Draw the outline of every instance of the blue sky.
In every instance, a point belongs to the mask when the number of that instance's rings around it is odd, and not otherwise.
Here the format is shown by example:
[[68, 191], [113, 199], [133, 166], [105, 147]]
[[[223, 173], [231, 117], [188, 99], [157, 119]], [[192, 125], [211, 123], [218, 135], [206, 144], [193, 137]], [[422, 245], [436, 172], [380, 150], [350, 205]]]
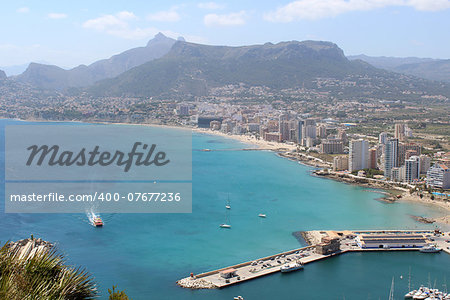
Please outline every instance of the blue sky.
[[325, 40], [334, 42], [348, 55], [364, 53], [373, 56], [381, 56], [450, 58], [450, 0], [342, 0], [248, 1], [144, 1], [130, 0], [126, 1], [100, 0], [57, 1], [19, 0], [15, 1], [3, 1], [0, 16], [0, 66], [20, 65], [33, 61], [45, 62], [65, 67], [71, 67], [81, 64], [89, 64], [99, 59], [106, 58], [133, 47], [142, 46], [159, 31], [174, 38], [181, 35], [188, 41], [208, 44], [233, 46], [293, 40]]

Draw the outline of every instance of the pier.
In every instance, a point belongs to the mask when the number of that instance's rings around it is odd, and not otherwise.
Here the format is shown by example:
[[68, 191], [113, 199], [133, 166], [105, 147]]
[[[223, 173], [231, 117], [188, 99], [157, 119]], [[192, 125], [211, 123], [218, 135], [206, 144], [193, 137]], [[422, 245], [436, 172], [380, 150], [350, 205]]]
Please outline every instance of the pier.
[[187, 288], [197, 289], [208, 288], [222, 288], [278, 272], [283, 265], [293, 262], [299, 262], [305, 265], [305, 272], [307, 272], [307, 264], [338, 255], [349, 252], [395, 251], [418, 251], [423, 247], [429, 245], [435, 245], [450, 255], [450, 232], [442, 232], [431, 230], [364, 230], [350, 231], [307, 231], [302, 234], [310, 245], [245, 262], [207, 272], [190, 276], [177, 281], [178, 285]]

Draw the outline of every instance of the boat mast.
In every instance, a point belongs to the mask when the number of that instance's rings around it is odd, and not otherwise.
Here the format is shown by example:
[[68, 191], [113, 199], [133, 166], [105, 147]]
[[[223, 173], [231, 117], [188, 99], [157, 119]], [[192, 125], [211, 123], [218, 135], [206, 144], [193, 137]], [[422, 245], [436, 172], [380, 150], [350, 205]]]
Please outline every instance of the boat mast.
[[394, 300], [394, 278], [393, 276], [392, 280], [390, 292], [389, 296], [389, 300]]
[[411, 265], [409, 268], [408, 286], [408, 291], [411, 291]]

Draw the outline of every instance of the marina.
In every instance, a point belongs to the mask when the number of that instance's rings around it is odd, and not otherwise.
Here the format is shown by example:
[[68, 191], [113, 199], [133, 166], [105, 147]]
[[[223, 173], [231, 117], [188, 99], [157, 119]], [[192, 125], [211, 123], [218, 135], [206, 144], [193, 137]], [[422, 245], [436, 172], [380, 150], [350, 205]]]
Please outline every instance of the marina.
[[215, 270], [195, 275], [191, 273], [189, 277], [178, 280], [178, 285], [186, 288], [201, 289], [222, 288], [278, 272], [294, 271], [303, 269], [307, 272], [307, 264], [349, 252], [384, 251], [419, 251], [425, 253], [437, 253], [441, 251], [450, 254], [450, 232], [442, 232], [438, 230], [368, 230], [352, 231], [347, 230], [343, 231], [307, 231], [302, 234], [310, 245], [305, 247], [295, 249]]

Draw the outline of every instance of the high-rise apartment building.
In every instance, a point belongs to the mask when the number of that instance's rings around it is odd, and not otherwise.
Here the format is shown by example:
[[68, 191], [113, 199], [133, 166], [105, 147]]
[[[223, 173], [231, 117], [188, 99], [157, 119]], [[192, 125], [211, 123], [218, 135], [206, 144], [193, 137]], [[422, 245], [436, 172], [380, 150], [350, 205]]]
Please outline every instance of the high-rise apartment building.
[[384, 176], [387, 178], [391, 178], [391, 172], [392, 168], [398, 167], [398, 151], [399, 143], [398, 139], [394, 138], [392, 139], [388, 139], [385, 146], [384, 161]]
[[361, 139], [360, 140], [356, 140], [350, 141], [349, 146], [349, 171], [352, 172], [354, 171], [363, 169], [368, 168], [369, 156], [369, 142]]

